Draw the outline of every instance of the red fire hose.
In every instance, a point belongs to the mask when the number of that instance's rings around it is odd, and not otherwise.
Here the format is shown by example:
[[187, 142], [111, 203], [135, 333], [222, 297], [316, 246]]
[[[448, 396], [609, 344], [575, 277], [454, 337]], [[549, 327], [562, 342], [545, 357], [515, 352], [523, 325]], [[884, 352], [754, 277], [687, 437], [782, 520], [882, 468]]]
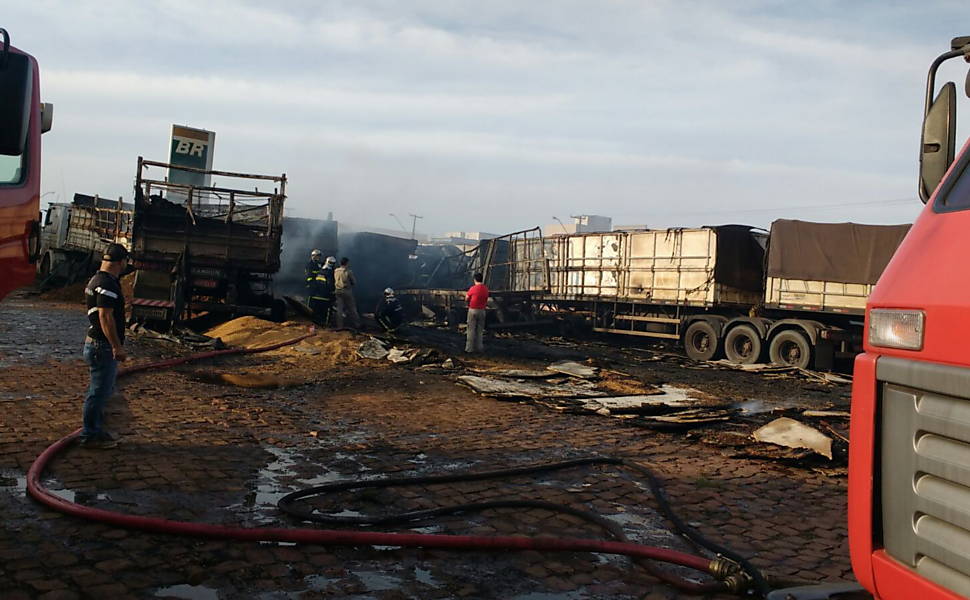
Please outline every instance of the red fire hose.
[[[27, 491], [33, 498], [52, 509], [69, 515], [122, 527], [158, 533], [187, 535], [209, 538], [249, 541], [262, 541], [351, 546], [374, 545], [492, 551], [525, 550], [567, 552], [592, 552], [621, 555], [676, 564], [708, 573], [716, 569], [711, 559], [678, 551], [626, 542], [584, 539], [513, 536], [476, 536], [392, 533], [296, 528], [251, 528], [214, 525], [132, 515], [80, 505], [57, 496], [43, 486], [40, 479], [48, 464], [80, 434], [80, 429], [54, 443], [42, 452], [30, 467], [27, 476]], [[159, 369], [217, 356], [265, 352], [296, 343], [315, 334], [311, 332], [305, 335], [274, 345], [251, 349], [225, 349], [121, 369], [118, 375], [125, 375], [149, 369]]]

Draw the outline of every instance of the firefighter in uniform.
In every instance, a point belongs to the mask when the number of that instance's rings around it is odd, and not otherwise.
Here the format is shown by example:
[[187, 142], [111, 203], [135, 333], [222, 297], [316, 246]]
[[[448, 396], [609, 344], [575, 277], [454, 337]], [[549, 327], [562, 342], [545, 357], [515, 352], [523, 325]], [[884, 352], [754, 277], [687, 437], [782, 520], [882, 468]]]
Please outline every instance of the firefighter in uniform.
[[322, 260], [322, 252], [315, 248], [311, 253], [310, 259], [305, 268], [307, 296], [307, 304], [313, 313], [315, 322], [319, 325], [324, 326], [328, 325], [330, 312], [335, 298], [334, 293], [334, 282], [333, 267], [329, 264], [330, 258], [326, 265]]

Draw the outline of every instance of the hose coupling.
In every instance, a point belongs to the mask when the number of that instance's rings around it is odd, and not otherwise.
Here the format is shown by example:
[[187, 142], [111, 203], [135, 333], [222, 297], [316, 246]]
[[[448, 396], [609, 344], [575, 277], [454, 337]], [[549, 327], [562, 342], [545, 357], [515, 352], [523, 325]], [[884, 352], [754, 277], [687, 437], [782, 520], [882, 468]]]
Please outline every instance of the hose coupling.
[[710, 563], [708, 567], [709, 573], [716, 579], [721, 581], [725, 580], [730, 576], [742, 572], [741, 566], [736, 562], [719, 554]]
[[741, 567], [739, 563], [721, 555], [717, 555], [710, 563], [708, 569], [712, 576], [723, 583], [728, 589], [731, 592], [739, 595], [744, 593], [751, 588], [753, 582], [750, 576]]
[[721, 581], [727, 588], [731, 592], [738, 595], [744, 594], [751, 586], [752, 582], [750, 577], [745, 572], [740, 572], [728, 576]]

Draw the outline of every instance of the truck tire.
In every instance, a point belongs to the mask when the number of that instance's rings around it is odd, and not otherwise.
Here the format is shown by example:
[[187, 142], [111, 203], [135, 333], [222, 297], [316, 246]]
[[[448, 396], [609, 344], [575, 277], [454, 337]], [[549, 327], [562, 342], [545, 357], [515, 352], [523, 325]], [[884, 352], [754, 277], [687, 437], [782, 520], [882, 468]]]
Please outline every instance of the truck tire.
[[757, 331], [751, 325], [738, 325], [730, 330], [725, 337], [724, 344], [725, 355], [730, 362], [737, 364], [757, 364], [761, 359], [763, 347], [762, 341]]
[[287, 316], [287, 303], [282, 299], [273, 299], [271, 305], [271, 315], [270, 320], [277, 323], [281, 323], [285, 321]]
[[712, 360], [717, 354], [720, 349], [719, 339], [714, 327], [705, 321], [695, 321], [686, 330], [683, 341], [686, 355], [693, 360], [704, 361]]
[[45, 279], [50, 276], [52, 268], [52, 258], [50, 253], [45, 253], [40, 263], [39, 268], [39, 275], [41, 279]]
[[809, 368], [812, 362], [812, 349], [809, 340], [800, 331], [789, 329], [780, 332], [772, 339], [769, 348], [769, 356], [772, 363], [776, 364], [801, 368]]

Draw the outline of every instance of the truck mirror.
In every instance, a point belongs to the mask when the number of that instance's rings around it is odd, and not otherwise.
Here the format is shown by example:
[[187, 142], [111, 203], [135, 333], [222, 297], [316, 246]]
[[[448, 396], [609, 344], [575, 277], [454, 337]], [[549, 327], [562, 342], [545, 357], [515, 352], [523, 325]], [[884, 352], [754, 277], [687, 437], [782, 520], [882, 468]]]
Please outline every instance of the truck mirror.
[[954, 158], [955, 149], [956, 87], [953, 82], [948, 82], [942, 89], [930, 107], [924, 119], [920, 159], [920, 177], [919, 192], [921, 200], [926, 203], [942, 179]]
[[9, 48], [9, 36], [5, 30], [0, 29], [3, 44], [0, 48], [0, 155], [18, 156], [24, 153], [31, 109], [32, 79], [31, 65], [26, 55], [12, 53]]
[[46, 133], [52, 129], [53, 117], [53, 103], [41, 103], [41, 133]]

